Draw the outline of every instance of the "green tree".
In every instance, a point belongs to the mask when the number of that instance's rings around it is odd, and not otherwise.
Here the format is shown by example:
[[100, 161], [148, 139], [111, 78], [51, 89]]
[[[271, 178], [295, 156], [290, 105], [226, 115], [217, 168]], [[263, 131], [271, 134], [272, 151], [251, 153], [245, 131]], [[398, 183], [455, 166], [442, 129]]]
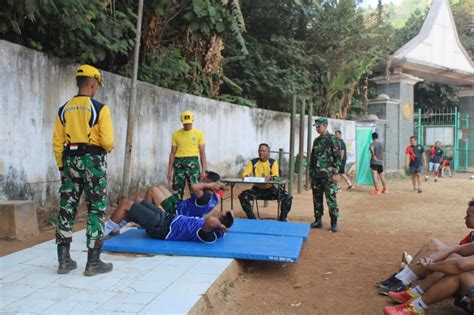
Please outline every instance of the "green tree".
[[82, 1], [60, 0], [7, 0], [0, 2], [0, 34], [1, 38], [54, 55], [67, 62], [91, 63], [108, 70], [115, 70], [127, 62], [129, 53], [134, 45], [134, 22], [136, 18], [133, 7], [129, 2], [119, 3], [113, 10], [110, 1], [96, 0]]

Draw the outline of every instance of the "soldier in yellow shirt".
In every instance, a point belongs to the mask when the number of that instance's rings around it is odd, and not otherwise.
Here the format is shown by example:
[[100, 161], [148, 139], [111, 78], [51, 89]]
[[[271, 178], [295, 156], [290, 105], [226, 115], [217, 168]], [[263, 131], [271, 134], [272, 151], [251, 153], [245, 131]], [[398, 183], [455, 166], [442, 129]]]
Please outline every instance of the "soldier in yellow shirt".
[[193, 127], [194, 117], [192, 112], [186, 111], [181, 114], [181, 121], [184, 127], [178, 130], [173, 133], [171, 150], [169, 158], [168, 175], [168, 182], [172, 182], [172, 188], [176, 197], [179, 201], [183, 199], [185, 183], [188, 182], [188, 186], [199, 182], [200, 178], [205, 176], [206, 170], [205, 140], [203, 132]]
[[103, 86], [101, 75], [98, 69], [88, 65], [81, 65], [76, 72], [76, 79], [79, 90], [77, 95], [60, 107], [56, 116], [54, 133], [52, 142], [57, 166], [61, 173], [60, 206], [56, 231], [56, 239], [59, 265], [58, 274], [65, 274], [77, 268], [77, 263], [70, 257], [70, 244], [72, 240], [72, 231], [81, 195], [84, 190], [88, 210], [87, 229], [86, 233], [87, 237], [88, 256], [86, 268], [84, 274], [90, 276], [112, 271], [112, 263], [105, 263], [100, 260], [100, 256], [104, 235], [104, 219], [107, 203], [106, 153], [112, 150], [114, 142], [112, 122], [109, 107], [93, 99], [99, 86]]
[[[246, 167], [242, 173], [242, 177], [250, 176], [252, 174], [256, 177], [265, 177], [267, 181], [280, 176], [278, 162], [273, 159], [269, 158], [270, 152], [269, 144], [261, 143], [258, 150], [259, 157], [249, 161]], [[255, 199], [260, 200], [274, 200], [278, 199], [278, 188], [271, 184], [256, 184], [251, 189], [243, 191], [239, 196], [240, 203], [243, 210], [249, 219], [256, 219], [255, 215], [253, 212], [251, 201]], [[287, 216], [291, 209], [292, 199], [288, 192], [281, 188], [280, 194], [281, 202], [281, 209], [279, 221], [286, 221]]]

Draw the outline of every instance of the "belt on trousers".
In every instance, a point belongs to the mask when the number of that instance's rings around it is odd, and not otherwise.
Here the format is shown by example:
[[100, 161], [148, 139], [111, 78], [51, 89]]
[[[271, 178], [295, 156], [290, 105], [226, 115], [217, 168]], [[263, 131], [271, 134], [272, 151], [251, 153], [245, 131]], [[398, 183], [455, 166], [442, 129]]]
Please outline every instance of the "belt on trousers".
[[98, 146], [80, 143], [78, 144], [68, 144], [65, 148], [63, 154], [63, 156], [81, 156], [87, 154], [94, 154], [98, 155], [102, 154], [106, 154], [106, 152], [102, 147]]
[[196, 156], [192, 156], [194, 157], [175, 157], [175, 160], [179, 161], [180, 160], [186, 160], [184, 159], [193, 160], [197, 160], [200, 158]]

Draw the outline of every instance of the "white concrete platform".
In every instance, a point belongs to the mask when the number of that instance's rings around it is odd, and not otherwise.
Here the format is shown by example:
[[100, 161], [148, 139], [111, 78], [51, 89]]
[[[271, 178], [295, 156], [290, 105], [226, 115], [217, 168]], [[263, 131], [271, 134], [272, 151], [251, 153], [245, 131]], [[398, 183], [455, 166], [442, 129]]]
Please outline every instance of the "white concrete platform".
[[201, 297], [232, 262], [232, 259], [154, 255], [146, 256], [102, 253], [101, 259], [114, 264], [114, 269], [111, 273], [90, 277], [83, 276], [87, 255], [85, 231], [75, 232], [71, 249], [71, 257], [78, 262], [78, 268], [67, 275], [56, 274], [57, 264], [56, 244], [52, 240], [0, 258], [0, 313], [13, 314], [89, 314], [93, 312], [99, 314], [187, 314]]

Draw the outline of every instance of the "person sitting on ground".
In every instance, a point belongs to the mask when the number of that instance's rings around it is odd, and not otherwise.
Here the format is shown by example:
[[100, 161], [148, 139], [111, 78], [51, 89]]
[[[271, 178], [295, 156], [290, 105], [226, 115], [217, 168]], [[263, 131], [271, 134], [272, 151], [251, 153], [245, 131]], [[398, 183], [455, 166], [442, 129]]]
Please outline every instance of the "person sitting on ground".
[[[233, 216], [231, 210], [227, 211], [223, 214], [219, 211], [212, 212], [207, 214], [203, 217], [198, 217], [174, 214], [164, 211], [145, 199], [138, 199], [134, 201], [129, 199], [124, 199], [114, 211], [109, 221], [119, 226], [123, 226], [130, 222], [135, 223], [143, 227], [148, 235], [154, 238], [162, 240], [181, 241], [191, 241], [207, 243], [213, 243], [224, 235], [233, 224]], [[111, 229], [106, 229], [105, 234], [110, 233]]]
[[441, 148], [441, 143], [440, 141], [436, 141], [434, 146], [431, 147], [429, 153], [430, 157], [428, 171], [425, 177], [425, 181], [428, 181], [430, 177], [430, 173], [434, 177], [434, 181], [437, 182], [438, 180], [438, 173], [440, 165], [441, 162], [443, 158], [444, 152]]
[[402, 305], [384, 307], [385, 314], [390, 315], [417, 314], [424, 314], [424, 310], [436, 303], [450, 297], [454, 297], [454, 304], [459, 307], [463, 308], [468, 314], [473, 314], [473, 301], [471, 301], [474, 291], [474, 243], [467, 244], [448, 247], [430, 255], [419, 259], [417, 263], [427, 272], [432, 273], [438, 273], [444, 275], [440, 279], [436, 281], [428, 288], [407, 300], [403, 295], [394, 295], [391, 297]]
[[[343, 139], [342, 138], [342, 132], [338, 129], [335, 133], [336, 138], [338, 141], [340, 146], [341, 154], [341, 163], [339, 171], [339, 173], [344, 180], [346, 181], [347, 185], [348, 185], [347, 190], [349, 190], [353, 188], [353, 186], [349, 178], [346, 174], [345, 170], [347, 159], [347, 148], [345, 143]], [[339, 185], [338, 183], [338, 188], [340, 189]]]
[[[277, 200], [280, 193], [281, 207], [281, 211], [278, 220], [281, 221], [286, 221], [287, 216], [291, 209], [292, 197], [282, 187], [279, 193], [278, 188], [271, 184], [255, 184], [251, 189], [243, 191], [239, 196], [240, 203], [243, 210], [249, 219], [256, 219], [255, 215], [252, 208], [252, 200]], [[258, 151], [259, 157], [249, 161], [242, 173], [242, 177], [246, 177], [252, 174], [255, 177], [265, 177], [266, 180], [270, 180], [280, 176], [278, 162], [273, 159], [269, 158], [270, 152], [269, 144], [263, 143], [259, 145]]]
[[[422, 257], [426, 257], [440, 251], [450, 248], [440, 240], [432, 238], [421, 247], [410, 264], [397, 273], [385, 280], [378, 283], [380, 293], [386, 295], [400, 299], [402, 298], [406, 301], [412, 298], [416, 295], [420, 295], [441, 278], [444, 275], [440, 273], [433, 273], [417, 263]], [[468, 204], [468, 208], [466, 212], [465, 221], [466, 228], [474, 229], [474, 200], [471, 200]], [[472, 231], [459, 242], [460, 245], [471, 243], [474, 241], [474, 233]], [[417, 280], [418, 285], [412, 288], [408, 288]], [[401, 294], [393, 294], [398, 292]]]
[[452, 177], [451, 168], [452, 163], [453, 159], [452, 156], [445, 155], [444, 157], [443, 155], [443, 159], [441, 163], [440, 177], [445, 177], [447, 172], [449, 177]]
[[[378, 140], [379, 136], [377, 132], [372, 133], [372, 138], [373, 142], [370, 146], [371, 157], [370, 166], [373, 177], [374, 186], [375, 190], [373, 192], [374, 195], [378, 195], [382, 193], [388, 193], [388, 189], [386, 187], [386, 181], [383, 172], [383, 165], [384, 155], [383, 148], [382, 144]], [[377, 185], [378, 178], [381, 181], [383, 189], [380, 192]]]

